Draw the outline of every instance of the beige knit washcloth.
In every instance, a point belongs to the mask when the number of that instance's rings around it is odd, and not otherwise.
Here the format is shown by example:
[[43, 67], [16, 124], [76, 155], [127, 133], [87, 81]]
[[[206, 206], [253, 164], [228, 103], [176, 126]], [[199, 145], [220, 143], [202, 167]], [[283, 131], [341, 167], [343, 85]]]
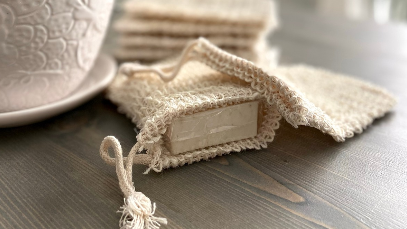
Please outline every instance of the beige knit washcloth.
[[[189, 37], [178, 37], [147, 35], [121, 35], [118, 39], [119, 48], [115, 49], [115, 57], [120, 60], [138, 60], [148, 62], [170, 58], [174, 55], [178, 55], [189, 41], [194, 40]], [[205, 38], [215, 45], [230, 53], [249, 60], [254, 61], [257, 59], [257, 51], [255, 45], [259, 45], [258, 38], [231, 36], [218, 36], [206, 36]]]
[[[273, 139], [281, 117], [295, 127], [302, 125], [314, 127], [331, 136], [337, 141], [343, 141], [357, 133], [361, 133], [374, 119], [382, 116], [392, 108], [396, 102], [393, 96], [380, 88], [353, 78], [306, 66], [279, 67], [267, 69], [259, 68], [253, 63], [230, 54], [216, 47], [206, 40], [202, 38], [189, 44], [184, 50], [181, 57], [169, 64], [161, 64], [146, 66], [130, 63], [123, 64], [116, 78], [108, 90], [107, 97], [119, 106], [119, 111], [127, 115], [141, 130], [137, 137], [137, 142], [127, 158], [123, 158], [122, 151], [119, 142], [112, 136], [106, 137], [101, 144], [100, 152], [103, 159], [110, 164], [116, 164], [120, 185], [125, 195], [125, 203], [121, 226], [143, 225], [135, 228], [151, 228], [158, 227], [160, 222], [165, 223], [164, 219], [153, 217], [155, 207], [141, 192], [135, 192], [132, 182], [132, 163], [148, 165], [147, 174], [151, 169], [158, 172], [165, 168], [181, 166], [236, 151], [265, 148]], [[164, 146], [163, 136], [171, 122], [176, 118], [203, 111], [255, 100], [261, 100], [264, 105], [261, 113], [263, 117], [258, 133], [255, 137], [213, 146], [176, 155], [172, 155]], [[109, 147], [113, 147], [116, 158], [110, 157], [108, 152]]]
[[[155, 62], [153, 61], [168, 59], [173, 58], [176, 53], [182, 52], [182, 49], [161, 48], [149, 47], [139, 47], [135, 48], [123, 47], [121, 48], [117, 48], [114, 53], [116, 58], [121, 61], [129, 61], [134, 60], [146, 62]], [[248, 60], [255, 61], [257, 60], [258, 56], [255, 49], [246, 49], [226, 48], [222, 49], [237, 56]]]
[[183, 22], [187, 22], [211, 24], [227, 24], [228, 26], [235, 25], [244, 25], [250, 27], [265, 28], [263, 27], [271, 26], [277, 21], [274, 14], [275, 8], [274, 2], [270, 0], [253, 0], [249, 1], [245, 0], [166, 0], [130, 0], [125, 3], [123, 7], [128, 18], [156, 19]]
[[260, 31], [264, 29], [243, 25], [238, 24], [233, 26], [226, 24], [208, 24], [204, 23], [198, 24], [194, 22], [186, 21], [179, 22], [169, 21], [155, 20], [151, 19], [147, 20], [143, 19], [131, 19], [125, 18], [117, 21], [114, 25], [114, 27], [118, 32], [126, 34], [160, 35], [183, 36], [183, 37], [190, 36], [200, 36], [219, 35], [232, 36], [230, 35], [245, 37], [257, 37]]
[[180, 22], [155, 20], [125, 19], [120, 19], [115, 24], [115, 28], [118, 32], [123, 34], [118, 40], [118, 47], [115, 51], [115, 57], [121, 60], [130, 60], [153, 61], [161, 60], [170, 57], [179, 53], [188, 42], [195, 39], [200, 36], [204, 36], [214, 44], [240, 57], [253, 61], [257, 59], [256, 45], [265, 40], [265, 37], [269, 30], [243, 25], [237, 25], [231, 26], [227, 24], [197, 24], [193, 22]]
[[[140, 35], [136, 36], [127, 34], [119, 36], [118, 41], [119, 45], [123, 47], [131, 48], [138, 47], [151, 47], [169, 49], [178, 49], [182, 50], [185, 46], [192, 39], [189, 37], [178, 37], [164, 36], [144, 35]], [[255, 37], [223, 36], [216, 35], [212, 36], [206, 36], [205, 38], [218, 47], [220, 46], [225, 47], [231, 47], [239, 49], [250, 49], [257, 41]]]
[[114, 54], [119, 60], [136, 60], [146, 62], [161, 60], [178, 54], [188, 42], [197, 38], [203, 36], [216, 45], [240, 57], [253, 61], [257, 61], [257, 44], [264, 41], [265, 36], [277, 27], [277, 22], [274, 2], [270, 0], [207, 0], [203, 1], [199, 0], [134, 0], [126, 2], [123, 6], [124, 13], [123, 17], [115, 22], [114, 28], [121, 35], [118, 41], [118, 48]]

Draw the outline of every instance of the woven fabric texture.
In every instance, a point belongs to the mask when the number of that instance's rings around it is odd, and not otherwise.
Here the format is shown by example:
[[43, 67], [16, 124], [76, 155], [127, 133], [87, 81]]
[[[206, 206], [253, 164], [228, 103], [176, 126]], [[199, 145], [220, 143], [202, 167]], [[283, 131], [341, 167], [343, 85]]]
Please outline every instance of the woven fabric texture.
[[[191, 41], [191, 37], [162, 36], [140, 35], [136, 36], [128, 35], [124, 34], [118, 38], [118, 44], [123, 47], [133, 48], [136, 47], [151, 47], [169, 49], [179, 49], [180, 51]], [[213, 36], [206, 36], [205, 38], [215, 45], [219, 47], [229, 47], [241, 49], [251, 49], [256, 42], [257, 42], [256, 38], [249, 37], [229, 36], [220, 36], [217, 35]]]
[[208, 23], [220, 23], [232, 25], [239, 24], [261, 27], [267, 25], [267, 23], [276, 21], [274, 17], [270, 18], [269, 16], [276, 10], [273, 1], [267, 0], [253, 0], [249, 1], [245, 0], [204, 0], [206, 1], [198, 0], [133, 0], [127, 2], [124, 6], [125, 11], [131, 16], [137, 15], [138, 18], [151, 18], [164, 20], [181, 21]]
[[[159, 60], [170, 59], [176, 57], [178, 53], [182, 52], [182, 49], [162, 48], [149, 47], [145, 47], [133, 48], [124, 47], [116, 49], [114, 53], [116, 58], [120, 60], [130, 61], [133, 60], [137, 60], [147, 62], [153, 62]], [[228, 52], [240, 57], [247, 59], [247, 60], [256, 61], [258, 57], [257, 50], [253, 49], [245, 49], [225, 48]]]
[[113, 24], [115, 29], [121, 36], [118, 40], [118, 48], [115, 53], [116, 57], [122, 60], [149, 62], [158, 61], [178, 54], [188, 42], [203, 36], [218, 46], [236, 55], [252, 61], [257, 61], [258, 55], [256, 48], [259, 43], [264, 42], [264, 37], [278, 26], [275, 10], [274, 2], [269, 0], [255, 0], [251, 1], [241, 0], [210, 0], [206, 1], [194, 0], [132, 0], [123, 4], [124, 16]]
[[148, 20], [144, 19], [132, 19], [124, 18], [119, 20], [114, 24], [114, 28], [119, 32], [127, 34], [154, 34], [158, 35], [187, 36], [195, 36], [222, 35], [232, 35], [239, 36], [256, 37], [264, 29], [250, 26], [242, 25], [235, 25], [231, 26], [226, 24], [204, 24], [206, 23], [199, 24], [192, 22], [188, 21], [182, 22], [166, 21], [151, 19]]
[[[395, 98], [383, 89], [350, 77], [307, 66], [280, 67], [268, 69], [261, 69], [251, 62], [228, 53], [218, 48], [205, 39], [202, 38], [189, 44], [181, 57], [171, 64], [148, 66], [129, 64], [122, 65], [120, 73], [108, 90], [108, 98], [119, 106], [119, 111], [127, 115], [141, 130], [137, 138], [138, 143], [148, 152], [135, 157], [135, 163], [149, 164], [149, 168], [160, 172], [163, 168], [174, 167], [243, 149], [267, 147], [267, 143], [272, 141], [281, 116], [295, 127], [302, 125], [314, 127], [331, 136], [337, 141], [343, 141], [356, 133], [360, 133], [376, 118], [382, 116], [392, 108], [395, 103]], [[163, 135], [174, 118], [206, 110], [259, 99], [265, 103], [264, 120], [258, 135], [252, 138], [197, 150], [174, 156], [169, 154], [163, 143]], [[164, 75], [170, 72], [171, 78]], [[162, 79], [172, 82], [165, 83]]]

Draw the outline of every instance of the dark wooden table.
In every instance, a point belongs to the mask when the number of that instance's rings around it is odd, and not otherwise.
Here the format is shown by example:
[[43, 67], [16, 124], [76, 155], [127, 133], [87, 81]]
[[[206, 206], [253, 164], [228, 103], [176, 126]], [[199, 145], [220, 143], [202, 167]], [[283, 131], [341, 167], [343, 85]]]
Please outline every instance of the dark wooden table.
[[[407, 121], [407, 27], [403, 25], [378, 25], [369, 21], [357, 22], [339, 18], [317, 15], [301, 6], [286, 4], [281, 11], [282, 27], [271, 39], [272, 43], [280, 47], [282, 63], [304, 63], [348, 74], [385, 87], [399, 98], [399, 103], [391, 113], [376, 121], [363, 133], [341, 144], [315, 129], [304, 127], [296, 129], [284, 122], [273, 141], [266, 150], [236, 153], [213, 160], [142, 176], [145, 166], [134, 166], [135, 189], [143, 192], [158, 204], [157, 215], [169, 218], [169, 224], [166, 228], [364, 228], [407, 228]], [[99, 156], [98, 147], [105, 136], [113, 135], [119, 138], [126, 153], [134, 145], [136, 134], [132, 123], [122, 115], [116, 112], [116, 107], [100, 95], [78, 108], [54, 118], [34, 125], [0, 130], [0, 228], [117, 228], [120, 215], [114, 212], [124, 203], [114, 168], [105, 164]]]

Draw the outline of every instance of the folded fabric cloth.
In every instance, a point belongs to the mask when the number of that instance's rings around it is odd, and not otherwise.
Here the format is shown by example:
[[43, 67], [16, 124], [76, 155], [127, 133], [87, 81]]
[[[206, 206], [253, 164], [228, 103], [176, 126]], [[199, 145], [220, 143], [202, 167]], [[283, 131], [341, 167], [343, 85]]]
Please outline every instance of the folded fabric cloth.
[[148, 19], [150, 20], [142, 19], [131, 19], [125, 18], [117, 21], [114, 25], [114, 27], [118, 32], [128, 34], [152, 34], [157, 35], [188, 36], [197, 36], [220, 35], [232, 35], [239, 36], [256, 37], [263, 29], [245, 25], [213, 24], [199, 23], [187, 21], [180, 21], [182, 22], [174, 21], [160, 20]]
[[[133, 0], [125, 3], [123, 7], [125, 13], [123, 17], [114, 23], [114, 28], [120, 35], [118, 42], [118, 49], [115, 53], [116, 57], [120, 59], [148, 62], [160, 60], [176, 54], [190, 41], [203, 36], [218, 46], [251, 61], [256, 61], [258, 56], [256, 49], [257, 44], [263, 41], [268, 33], [277, 27], [277, 23], [274, 2], [269, 0], [256, 0], [252, 1], [240, 0], [212, 0], [206, 1], [192, 0], [170, 1], [156, 0]], [[232, 48], [238, 50], [232, 52]], [[159, 48], [163, 50], [155, 50]]]
[[[184, 47], [191, 41], [191, 37], [175, 37], [147, 35], [140, 35], [136, 36], [132, 35], [121, 35], [118, 39], [119, 48], [115, 50], [115, 57], [121, 60], [137, 60], [145, 62], [149, 62], [168, 58], [181, 52]], [[257, 53], [256, 46], [261, 42], [257, 42], [257, 38], [230, 36], [208, 36], [205, 38], [217, 46], [227, 51], [240, 57], [253, 61], [257, 61]]]
[[[122, 47], [131, 48], [138, 47], [136, 48], [150, 47], [168, 49], [177, 49], [181, 50], [191, 41], [190, 37], [165, 36], [141, 35], [137, 36], [125, 34], [118, 37], [118, 44]], [[225, 47], [241, 49], [251, 49], [257, 41], [255, 37], [223, 36], [215, 35], [213, 36], [206, 36], [205, 38], [215, 45], [219, 47]]]
[[[123, 61], [127, 61], [136, 60], [146, 62], [153, 62], [159, 60], [170, 59], [178, 53], [182, 52], [182, 49], [172, 48], [164, 48], [148, 47], [145, 46], [136, 48], [131, 48], [125, 47], [116, 49], [114, 52], [116, 58]], [[223, 49], [233, 54], [251, 61], [256, 61], [258, 57], [255, 50], [247, 49], [243, 49], [225, 48]]]
[[259, 27], [264, 27], [269, 26], [275, 22], [275, 6], [271, 0], [253, 0], [249, 1], [245, 0], [207, 0], [203, 1], [199, 0], [133, 0], [125, 3], [124, 8], [128, 15], [140, 18], [169, 20], [176, 21], [199, 22], [222, 24], [235, 24]]
[[[123, 158], [119, 142], [113, 137], [109, 136], [103, 140], [100, 150], [101, 156], [107, 163], [116, 165], [121, 187], [126, 197], [126, 205], [123, 212], [125, 218], [121, 225], [129, 225], [135, 222], [126, 218], [131, 213], [131, 219], [151, 225], [166, 221], [153, 217], [154, 208], [149, 199], [140, 193], [134, 191], [131, 180], [132, 163], [148, 165], [146, 173], [152, 170], [159, 172], [166, 168], [180, 166], [236, 151], [265, 148], [273, 139], [281, 117], [295, 127], [302, 125], [314, 127], [331, 136], [337, 141], [343, 141], [357, 133], [361, 133], [374, 119], [382, 116], [395, 105], [396, 99], [383, 89], [365, 82], [346, 76], [307, 66], [299, 66], [268, 68], [261, 68], [251, 62], [228, 53], [218, 48], [205, 39], [201, 38], [189, 44], [178, 59], [171, 63], [146, 66], [130, 63], [123, 64], [118, 75], [108, 90], [107, 97], [119, 106], [119, 111], [127, 115], [141, 129], [137, 137], [137, 142], [127, 158]], [[263, 102], [264, 106], [259, 113], [261, 122], [256, 136], [249, 138], [198, 149], [175, 155], [170, 153], [166, 147], [164, 136], [170, 124], [177, 118], [208, 110], [229, 106], [255, 100]], [[114, 149], [116, 158], [111, 158], [108, 153], [110, 145]], [[135, 203], [143, 203], [143, 211], [134, 208]], [[143, 150], [147, 151], [143, 154], [139, 154]]]

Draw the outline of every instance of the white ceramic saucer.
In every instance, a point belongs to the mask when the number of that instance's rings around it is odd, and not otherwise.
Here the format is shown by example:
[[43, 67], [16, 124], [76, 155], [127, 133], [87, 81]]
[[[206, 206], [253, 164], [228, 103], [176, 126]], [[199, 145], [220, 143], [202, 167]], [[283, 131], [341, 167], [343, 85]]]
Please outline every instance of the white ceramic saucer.
[[115, 60], [111, 56], [104, 54], [100, 54], [96, 60], [94, 66], [91, 70], [86, 78], [79, 88], [74, 91], [71, 95], [63, 99], [53, 103], [33, 108], [23, 110], [4, 113], [0, 113], [0, 128], [12, 127], [24, 125], [44, 120], [51, 117], [62, 113], [78, 106], [92, 98], [108, 86], [108, 85], [113, 79], [117, 70], [117, 65]]

